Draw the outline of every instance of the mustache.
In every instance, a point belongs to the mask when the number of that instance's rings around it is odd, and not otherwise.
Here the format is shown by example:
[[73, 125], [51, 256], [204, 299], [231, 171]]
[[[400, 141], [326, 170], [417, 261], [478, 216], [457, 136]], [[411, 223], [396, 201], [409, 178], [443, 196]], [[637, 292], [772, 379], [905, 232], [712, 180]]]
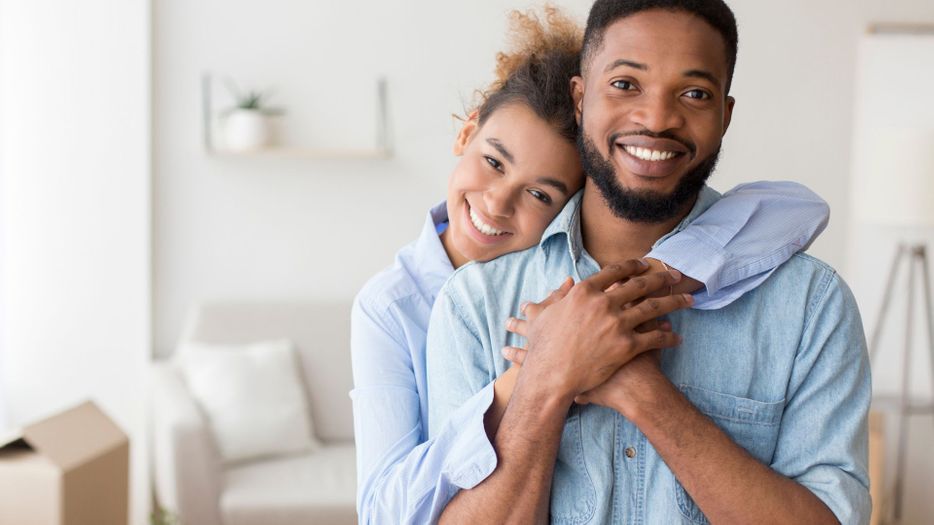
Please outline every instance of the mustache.
[[692, 142], [686, 139], [677, 136], [669, 131], [655, 132], [647, 130], [639, 130], [630, 132], [616, 132], [610, 135], [608, 142], [608, 151], [612, 151], [618, 140], [623, 137], [642, 136], [659, 139], [666, 139], [678, 142], [687, 148], [690, 151], [692, 159], [696, 154], [696, 145]]

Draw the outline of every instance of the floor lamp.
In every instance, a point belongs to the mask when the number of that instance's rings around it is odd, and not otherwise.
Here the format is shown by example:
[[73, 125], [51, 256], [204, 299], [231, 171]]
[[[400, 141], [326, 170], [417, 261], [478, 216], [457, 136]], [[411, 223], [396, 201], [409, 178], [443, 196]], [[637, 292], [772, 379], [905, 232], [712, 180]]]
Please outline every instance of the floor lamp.
[[[879, 129], [868, 154], [865, 176], [873, 179], [861, 189], [869, 193], [857, 207], [856, 214], [867, 222], [904, 227], [903, 231], [934, 227], [934, 130], [904, 129]], [[906, 301], [903, 344], [901, 349], [900, 392], [896, 405], [898, 424], [895, 440], [896, 448], [895, 478], [887, 513], [887, 522], [900, 524], [903, 514], [904, 487], [907, 462], [909, 417], [924, 414], [934, 415], [934, 399], [924, 403], [916, 403], [911, 400], [911, 378], [917, 295], [922, 300], [920, 311], [927, 337], [927, 347], [931, 361], [931, 385], [934, 393], [934, 327], [931, 284], [926, 242], [903, 243], [898, 244], [886, 281], [886, 285], [878, 316], [870, 340], [870, 359], [873, 363], [878, 353], [884, 353], [894, 357], [895, 348], [880, 349], [881, 336], [890, 312], [893, 297], [903, 292], [895, 288], [901, 268], [907, 267], [907, 279], [902, 298]]]

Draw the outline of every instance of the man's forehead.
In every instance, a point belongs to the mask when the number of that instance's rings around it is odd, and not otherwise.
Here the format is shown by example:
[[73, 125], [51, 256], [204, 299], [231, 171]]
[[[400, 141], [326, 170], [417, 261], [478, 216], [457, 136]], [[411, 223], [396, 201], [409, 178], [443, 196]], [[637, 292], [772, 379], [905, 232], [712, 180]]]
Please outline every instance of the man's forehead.
[[608, 26], [604, 33], [601, 46], [591, 58], [591, 73], [599, 75], [620, 61], [629, 61], [651, 67], [663, 68], [669, 66], [712, 70], [721, 78], [726, 72], [726, 45], [720, 33], [701, 18], [683, 11], [649, 10], [619, 19]]

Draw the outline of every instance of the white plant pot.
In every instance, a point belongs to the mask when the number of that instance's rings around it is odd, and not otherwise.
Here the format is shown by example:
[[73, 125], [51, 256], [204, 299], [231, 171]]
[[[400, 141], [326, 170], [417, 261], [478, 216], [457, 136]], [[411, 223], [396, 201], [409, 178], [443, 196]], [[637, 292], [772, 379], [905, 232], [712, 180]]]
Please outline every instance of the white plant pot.
[[271, 134], [270, 124], [267, 116], [258, 110], [244, 109], [236, 109], [224, 118], [224, 142], [227, 149], [234, 151], [249, 151], [264, 148], [270, 144]]

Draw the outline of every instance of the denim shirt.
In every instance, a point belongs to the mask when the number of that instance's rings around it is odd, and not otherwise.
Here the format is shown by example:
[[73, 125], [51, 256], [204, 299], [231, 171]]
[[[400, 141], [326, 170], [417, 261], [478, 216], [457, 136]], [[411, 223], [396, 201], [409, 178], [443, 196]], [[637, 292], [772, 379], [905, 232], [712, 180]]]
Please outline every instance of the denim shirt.
[[[688, 309], [669, 315], [674, 330], [685, 338], [680, 348], [662, 351], [661, 370], [688, 400], [757, 460], [813, 491], [844, 524], [868, 523], [870, 512], [867, 467], [868, 444], [867, 421], [870, 393], [868, 357], [859, 312], [849, 289], [832, 268], [809, 256], [800, 254], [791, 257], [757, 288], [717, 310]], [[598, 265], [583, 248], [580, 229], [580, 192], [549, 227], [538, 246], [484, 263], [471, 263], [457, 270], [441, 290], [432, 313], [427, 342], [429, 436], [452, 431], [449, 414], [509, 368], [500, 353], [501, 347], [526, 343], [504, 329], [505, 318], [518, 313], [521, 301], [542, 299], [569, 275], [578, 281], [598, 271]], [[707, 524], [707, 519], [639, 429], [611, 408], [573, 405], [565, 424], [554, 473], [550, 506], [552, 523]], [[475, 473], [460, 486], [470, 489], [485, 478], [486, 457], [480, 452], [460, 466], [461, 471]], [[670, 235], [678, 232], [720, 198], [715, 191], [704, 187], [692, 211]]]

